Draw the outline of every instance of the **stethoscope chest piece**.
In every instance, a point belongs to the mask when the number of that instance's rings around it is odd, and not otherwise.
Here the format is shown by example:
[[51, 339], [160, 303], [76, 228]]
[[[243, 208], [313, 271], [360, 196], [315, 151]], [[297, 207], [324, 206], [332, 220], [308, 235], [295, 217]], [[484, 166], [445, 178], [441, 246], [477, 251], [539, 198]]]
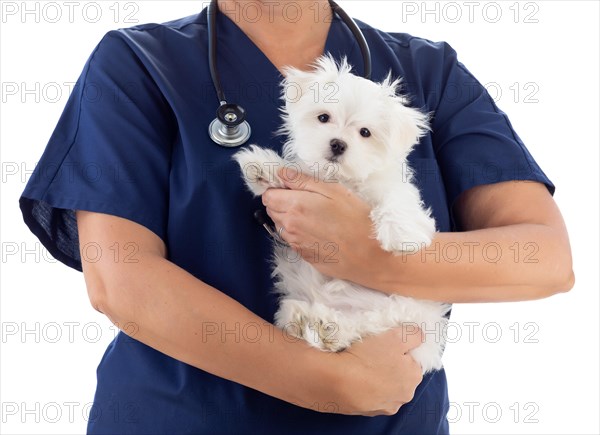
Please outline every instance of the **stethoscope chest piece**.
[[251, 134], [251, 129], [248, 123], [245, 119], [246, 116], [245, 111], [241, 106], [234, 104], [229, 104], [225, 103], [220, 105], [217, 110], [216, 117], [209, 125], [209, 135], [214, 142], [224, 147], [237, 147], [243, 145], [249, 138]]

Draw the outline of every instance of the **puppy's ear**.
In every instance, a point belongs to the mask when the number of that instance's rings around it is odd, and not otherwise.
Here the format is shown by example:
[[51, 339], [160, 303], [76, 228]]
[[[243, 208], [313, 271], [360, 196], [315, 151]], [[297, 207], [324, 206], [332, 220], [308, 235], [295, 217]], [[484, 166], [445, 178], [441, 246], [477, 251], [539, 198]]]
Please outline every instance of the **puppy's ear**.
[[426, 134], [430, 129], [429, 124], [430, 115], [409, 106], [410, 101], [406, 96], [401, 94], [402, 77], [398, 77], [392, 80], [392, 71], [390, 70], [384, 80], [378, 84], [389, 102], [388, 112], [391, 116], [389, 121], [391, 137], [391, 141], [396, 150], [405, 156], [409, 153], [413, 146], [417, 144], [420, 138]]
[[311, 65], [312, 69], [308, 71], [304, 71], [293, 67], [284, 67], [283, 72], [285, 77], [282, 83], [282, 98], [286, 101], [286, 105], [296, 102], [303, 96], [308, 95], [322, 95], [319, 91], [324, 89], [328, 83], [337, 81], [341, 74], [349, 73], [351, 68], [344, 56], [338, 65], [330, 53], [316, 59]]
[[429, 123], [430, 115], [419, 110], [405, 105], [406, 98], [401, 96], [397, 96], [390, 100], [390, 112], [392, 115], [390, 122], [391, 142], [405, 158], [422, 136], [424, 136], [430, 129]]
[[400, 95], [398, 95], [401, 90], [402, 78], [398, 77], [392, 80], [392, 71], [390, 70], [387, 75], [383, 81], [379, 83], [380, 86], [387, 96], [400, 98], [404, 103], [408, 102]]

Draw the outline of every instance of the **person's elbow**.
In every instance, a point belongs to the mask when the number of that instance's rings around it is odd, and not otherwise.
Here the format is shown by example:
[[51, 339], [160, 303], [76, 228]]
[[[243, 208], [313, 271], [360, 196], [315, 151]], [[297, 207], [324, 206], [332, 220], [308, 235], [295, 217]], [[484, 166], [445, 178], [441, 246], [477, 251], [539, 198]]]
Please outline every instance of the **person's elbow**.
[[[92, 307], [97, 311], [105, 315], [111, 319], [115, 317], [115, 306], [118, 306], [118, 289], [120, 286], [116, 281], [117, 274], [109, 268], [102, 267], [96, 264], [84, 264], [83, 269], [84, 277], [89, 301]], [[114, 264], [113, 268], [118, 266]]]
[[97, 311], [105, 315], [113, 322], [127, 322], [136, 306], [135, 300], [142, 294], [139, 284], [143, 285], [143, 278], [144, 274], [142, 270], [126, 268], [122, 266], [116, 265], [109, 268], [97, 267], [84, 267], [84, 273], [89, 301], [92, 307]]
[[554, 275], [554, 279], [549, 287], [549, 296], [551, 296], [560, 293], [565, 293], [570, 291], [574, 287], [575, 281], [575, 275], [572, 267], [572, 263], [569, 257], [569, 260], [564, 260], [564, 264], [560, 265], [557, 271]]
[[555, 255], [551, 265], [543, 270], [544, 281], [540, 287], [541, 297], [549, 297], [561, 293], [569, 292], [575, 286], [575, 278], [570, 247], [568, 241], [566, 244], [560, 247]]
[[108, 314], [107, 303], [107, 291], [106, 287], [104, 283], [101, 279], [88, 279], [86, 275], [86, 286], [89, 300], [92, 307], [97, 311], [104, 314]]

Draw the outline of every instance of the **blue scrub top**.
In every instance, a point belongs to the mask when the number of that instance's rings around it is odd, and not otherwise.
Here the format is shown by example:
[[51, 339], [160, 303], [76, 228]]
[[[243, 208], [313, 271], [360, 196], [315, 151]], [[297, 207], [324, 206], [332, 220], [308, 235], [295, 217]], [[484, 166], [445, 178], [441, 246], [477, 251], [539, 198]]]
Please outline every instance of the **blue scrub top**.
[[[207, 62], [207, 9], [199, 14], [163, 24], [149, 24], [108, 32], [91, 54], [55, 130], [19, 201], [25, 222], [56, 259], [81, 271], [79, 247], [74, 210], [89, 210], [123, 217], [145, 226], [165, 240], [169, 259], [201, 280], [221, 290], [263, 318], [272, 321], [277, 305], [270, 273], [271, 244], [265, 231], [253, 220], [253, 213], [261, 204], [245, 190], [237, 164], [230, 158], [237, 150], [214, 145], [206, 131], [218, 105]], [[320, 413], [287, 403], [180, 362], [120, 333], [108, 348], [97, 370], [98, 385], [88, 427], [89, 433], [181, 434], [255, 433], [260, 434], [425, 434], [448, 433], [447, 411], [449, 406], [444, 369], [424, 377], [412, 401], [393, 416], [367, 417]], [[544, 183], [552, 194], [555, 189], [483, 87], [458, 60], [455, 51], [447, 43], [436, 43], [402, 33], [387, 34], [358, 21], [373, 55], [373, 79], [380, 82], [391, 68], [393, 75], [404, 77], [404, 92], [411, 96], [412, 105], [433, 113], [432, 133], [424, 137], [409, 158], [426, 205], [432, 208], [439, 232], [456, 230], [450, 208], [461, 192], [478, 185], [510, 180], [534, 180]], [[231, 19], [218, 14], [218, 66], [227, 99], [245, 107], [252, 130], [251, 142], [280, 151], [283, 138], [271, 134], [280, 126], [280, 73]], [[358, 44], [337, 15], [332, 22], [325, 49], [338, 58], [345, 54], [361, 76], [363, 63]]]

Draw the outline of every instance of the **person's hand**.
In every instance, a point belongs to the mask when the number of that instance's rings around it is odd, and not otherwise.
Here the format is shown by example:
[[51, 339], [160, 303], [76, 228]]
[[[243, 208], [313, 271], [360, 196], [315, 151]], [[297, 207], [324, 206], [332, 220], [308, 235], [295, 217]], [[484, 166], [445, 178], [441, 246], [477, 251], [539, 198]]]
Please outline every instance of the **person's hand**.
[[[372, 232], [372, 222], [369, 216], [370, 206], [364, 201], [340, 183], [319, 180], [308, 174], [300, 174], [288, 168], [282, 168], [278, 173], [287, 189], [268, 189], [262, 196], [262, 200], [281, 237], [304, 259], [312, 264], [323, 274], [337, 278], [358, 282], [358, 277], [365, 272], [365, 259], [373, 259], [374, 256], [387, 254], [380, 247]], [[366, 273], [373, 273], [372, 268]]]
[[337, 355], [341, 378], [339, 386], [341, 401], [340, 408], [347, 409], [349, 414], [372, 416], [381, 415], [395, 415], [402, 405], [411, 401], [415, 391], [422, 379], [422, 367], [407, 353], [421, 344], [423, 339], [421, 330], [411, 324], [404, 327], [395, 328], [378, 335], [364, 338], [362, 342], [358, 342]]

